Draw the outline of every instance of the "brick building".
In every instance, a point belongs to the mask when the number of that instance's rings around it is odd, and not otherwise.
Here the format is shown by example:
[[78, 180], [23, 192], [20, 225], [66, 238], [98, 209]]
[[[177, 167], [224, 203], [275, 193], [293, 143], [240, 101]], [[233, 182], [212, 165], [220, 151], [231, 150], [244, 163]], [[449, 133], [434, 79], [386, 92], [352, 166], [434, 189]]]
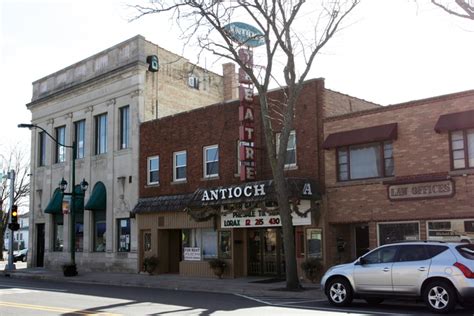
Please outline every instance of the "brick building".
[[327, 118], [324, 122], [326, 194], [324, 200], [327, 223], [326, 246], [328, 250], [328, 260], [330, 264], [351, 260], [363, 254], [367, 249], [396, 240], [430, 239], [474, 242], [474, 90], [442, 96]]
[[[265, 148], [259, 109], [255, 103], [255, 138], [257, 176], [254, 182], [241, 182], [239, 175], [239, 100], [230, 102], [216, 104], [164, 118], [143, 123], [140, 129], [140, 173], [139, 200], [135, 208], [139, 238], [139, 259], [154, 256], [159, 257], [158, 273], [178, 273], [184, 275], [212, 275], [207, 260], [218, 257], [225, 260], [229, 268], [226, 273], [226, 277], [239, 277], [249, 275], [281, 275], [285, 272], [279, 216], [271, 211], [276, 206], [271, 171], [267, 159], [269, 149]], [[296, 107], [294, 126], [287, 149], [286, 177], [290, 188], [290, 199], [294, 208], [293, 221], [297, 243], [297, 255], [299, 262], [308, 255], [324, 259], [325, 249], [321, 247], [324, 235], [323, 223], [320, 219], [320, 203], [323, 192], [323, 180], [322, 121], [327, 112], [332, 115], [379, 107], [375, 104], [332, 91], [324, 88], [324, 79], [315, 79], [306, 82]], [[282, 90], [274, 90], [269, 99], [282, 100]], [[226, 72], [231, 76], [236, 71], [228, 67]], [[278, 132], [278, 120], [273, 121]]]

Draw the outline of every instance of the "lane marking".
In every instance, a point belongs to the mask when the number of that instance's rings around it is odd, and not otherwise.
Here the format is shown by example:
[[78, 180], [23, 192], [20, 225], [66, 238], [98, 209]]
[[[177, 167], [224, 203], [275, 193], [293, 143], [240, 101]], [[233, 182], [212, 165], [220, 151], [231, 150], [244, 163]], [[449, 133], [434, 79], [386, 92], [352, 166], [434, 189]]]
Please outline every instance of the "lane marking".
[[65, 308], [49, 306], [26, 304], [11, 302], [0, 301], [0, 306], [28, 309], [34, 310], [49, 311], [54, 312], [69, 313], [81, 315], [96, 315], [113, 316], [117, 316], [121, 314], [117, 314], [104, 312], [86, 311], [82, 311], [74, 309]]
[[0, 282], [0, 287], [9, 288], [19, 288], [23, 289], [40, 290], [54, 291], [57, 292], [68, 292], [68, 290], [51, 288], [32, 287], [26, 286], [20, 286], [17, 284], [1, 284]]

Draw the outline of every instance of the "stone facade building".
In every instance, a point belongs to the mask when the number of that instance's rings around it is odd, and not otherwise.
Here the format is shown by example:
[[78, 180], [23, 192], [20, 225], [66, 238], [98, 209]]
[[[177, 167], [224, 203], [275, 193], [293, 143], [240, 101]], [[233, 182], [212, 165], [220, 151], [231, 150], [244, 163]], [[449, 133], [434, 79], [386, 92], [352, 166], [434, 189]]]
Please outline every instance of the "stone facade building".
[[194, 65], [184, 58], [159, 47], [139, 35], [132, 38], [34, 82], [32, 101], [26, 106], [32, 112], [32, 123], [39, 127], [32, 129], [31, 142], [31, 170], [30, 223], [31, 231], [29, 243], [32, 247], [28, 257], [29, 266], [46, 266], [54, 268], [70, 261], [70, 218], [57, 185], [63, 177], [70, 184], [66, 191], [70, 191], [73, 186], [71, 177], [72, 171], [73, 149], [56, 144], [47, 134], [58, 140], [60, 144], [72, 146], [73, 142], [77, 144], [75, 168], [76, 172], [76, 186], [83, 178], [90, 184], [83, 201], [76, 202], [75, 241], [76, 262], [79, 270], [137, 271], [137, 238], [136, 222], [130, 212], [136, 203], [138, 195], [139, 124], [143, 122], [167, 116], [223, 100], [223, 80], [221, 76]]
[[[157, 256], [160, 263], [157, 269], [158, 273], [178, 273], [182, 275], [209, 276], [213, 273], [208, 264], [209, 259], [219, 258], [227, 262], [225, 277], [240, 277], [250, 275], [265, 275], [280, 276], [284, 274], [284, 260], [282, 244], [282, 234], [279, 215], [273, 212], [276, 200], [268, 158], [268, 153], [276, 148], [265, 148], [258, 98], [254, 98], [255, 118], [256, 180], [244, 182], [240, 180], [239, 123], [239, 101], [219, 103], [172, 116], [143, 123], [140, 128], [139, 201], [135, 208], [139, 239], [139, 251], [140, 263], [145, 257]], [[299, 263], [306, 257], [324, 258], [326, 250], [322, 246], [324, 231], [320, 215], [320, 203], [324, 181], [322, 140], [323, 120], [327, 113], [338, 114], [380, 107], [372, 103], [335, 92], [325, 88], [323, 78], [306, 81], [296, 107], [294, 124], [287, 150], [286, 179], [291, 192], [289, 198], [295, 210], [293, 221], [297, 243], [297, 255]], [[276, 114], [278, 101], [282, 99], [282, 90], [275, 90], [269, 94]], [[276, 115], [273, 122], [276, 132], [281, 127]]]
[[370, 248], [397, 240], [419, 240], [474, 241], [474, 90], [441, 96], [327, 118], [324, 122], [325, 174], [326, 179], [325, 214], [328, 223], [326, 243], [329, 262], [333, 264], [354, 259]]

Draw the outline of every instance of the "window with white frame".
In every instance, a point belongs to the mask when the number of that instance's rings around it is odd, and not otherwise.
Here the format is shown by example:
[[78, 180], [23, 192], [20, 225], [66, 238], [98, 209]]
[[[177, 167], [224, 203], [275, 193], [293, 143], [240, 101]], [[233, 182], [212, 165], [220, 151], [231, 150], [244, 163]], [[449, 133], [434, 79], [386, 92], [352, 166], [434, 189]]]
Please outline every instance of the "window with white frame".
[[148, 173], [148, 184], [151, 185], [155, 184], [159, 184], [159, 156], [155, 156], [153, 157], [149, 157], [147, 162], [148, 168], [147, 175]]
[[338, 169], [338, 181], [345, 181], [359, 179], [364, 179], [394, 176], [393, 146], [391, 141], [381, 142], [340, 147], [337, 149]]
[[76, 146], [76, 158], [79, 159], [84, 158], [85, 150], [85, 120], [81, 120], [74, 123], [75, 135], [74, 135]]
[[461, 169], [474, 168], [474, 129], [467, 130], [463, 130], [455, 131], [451, 132], [450, 136], [451, 140], [451, 146], [452, 168], [455, 169]]
[[119, 138], [120, 136], [119, 143], [119, 149], [125, 149], [129, 147], [129, 143], [130, 123], [130, 117], [129, 113], [130, 111], [130, 107], [128, 106], [124, 106], [119, 109], [120, 115], [120, 129]]
[[103, 154], [107, 152], [107, 113], [95, 116], [95, 153], [96, 155]]
[[194, 260], [198, 259], [195, 255], [187, 257], [186, 258], [186, 254], [190, 253], [189, 249], [192, 249], [195, 254], [199, 254], [199, 258], [206, 260], [207, 259], [217, 258], [218, 254], [218, 236], [217, 231], [211, 228], [196, 228], [194, 229], [186, 229], [182, 230], [182, 234], [183, 260]]
[[219, 174], [219, 150], [218, 145], [211, 145], [213, 146], [208, 146], [204, 147], [203, 151], [204, 159], [204, 177], [217, 177]]
[[[293, 129], [290, 133], [288, 141], [286, 153], [285, 158], [285, 168], [291, 167], [295, 167], [297, 165], [296, 148], [296, 133]], [[279, 151], [280, 143], [280, 137], [281, 133], [277, 133], [276, 136], [276, 149], [277, 153]]]
[[65, 142], [65, 137], [66, 129], [65, 125], [60, 127], [56, 128], [56, 141], [57, 139], [56, 148], [56, 163], [66, 162], [65, 161], [66, 157], [65, 152], [65, 146], [64, 148]]
[[413, 240], [420, 240], [419, 222], [388, 222], [386, 223], [379, 223], [378, 225], [379, 245], [382, 245], [398, 241]]
[[174, 152], [173, 155], [173, 181], [185, 181], [186, 179], [187, 157], [187, 152], [185, 151], [181, 151], [179, 152]]
[[38, 166], [45, 166], [46, 164], [46, 133], [44, 132], [40, 132], [38, 136], [39, 140], [39, 145], [38, 162]]

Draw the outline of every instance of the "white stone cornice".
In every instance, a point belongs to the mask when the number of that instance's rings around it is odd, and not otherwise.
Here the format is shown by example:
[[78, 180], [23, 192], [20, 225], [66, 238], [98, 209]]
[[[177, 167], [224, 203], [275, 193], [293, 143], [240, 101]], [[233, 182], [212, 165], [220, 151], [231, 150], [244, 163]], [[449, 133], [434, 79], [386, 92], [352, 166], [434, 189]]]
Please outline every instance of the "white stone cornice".
[[135, 90], [130, 93], [130, 97], [133, 98], [140, 96], [144, 95], [143, 94], [143, 89], [137, 89]]

